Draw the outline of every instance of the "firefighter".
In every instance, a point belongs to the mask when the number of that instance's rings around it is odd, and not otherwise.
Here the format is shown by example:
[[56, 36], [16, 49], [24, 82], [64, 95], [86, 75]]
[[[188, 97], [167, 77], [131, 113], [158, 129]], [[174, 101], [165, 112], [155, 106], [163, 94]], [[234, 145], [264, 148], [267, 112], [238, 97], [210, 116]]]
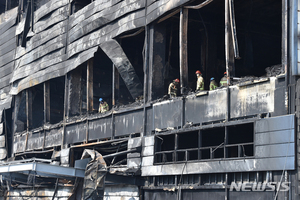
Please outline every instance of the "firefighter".
[[100, 102], [99, 107], [99, 111], [97, 112], [102, 113], [109, 111], [109, 105], [107, 104], [108, 103], [102, 100], [104, 99], [100, 98], [99, 101]]
[[218, 87], [217, 83], [214, 78], [213, 76], [210, 80], [209, 90], [210, 88], [210, 90], [214, 90]]
[[200, 71], [198, 69], [195, 74], [196, 74], [197, 78], [196, 92], [199, 91], [205, 90], [204, 89], [204, 80]]
[[177, 95], [179, 83], [180, 82], [179, 79], [174, 79], [172, 83], [170, 83], [168, 90], [168, 94], [170, 98], [176, 97]]
[[220, 87], [225, 86], [227, 86], [227, 72], [224, 72], [224, 76], [221, 78], [220, 83]]

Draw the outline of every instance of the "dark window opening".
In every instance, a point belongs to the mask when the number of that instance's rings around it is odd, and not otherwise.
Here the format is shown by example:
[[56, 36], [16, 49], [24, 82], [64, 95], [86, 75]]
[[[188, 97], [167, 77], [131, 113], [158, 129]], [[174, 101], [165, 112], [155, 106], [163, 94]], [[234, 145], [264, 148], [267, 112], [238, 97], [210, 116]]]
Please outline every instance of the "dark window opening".
[[195, 132], [190, 132], [178, 134], [178, 149], [183, 149], [198, 148], [198, 131], [193, 131]]
[[156, 151], [167, 151], [174, 150], [175, 148], [175, 135], [173, 134], [169, 135], [161, 135], [156, 137], [156, 142], [155, 140], [156, 146]]
[[[20, 132], [28, 129], [29, 130], [40, 127], [44, 124], [44, 103], [43, 84], [40, 84], [33, 87], [27, 89], [21, 92], [16, 99], [17, 103], [16, 107], [17, 113], [17, 118], [15, 122], [15, 130], [16, 132]], [[29, 109], [28, 112], [28, 117], [27, 114], [27, 105]]]
[[27, 129], [27, 124], [26, 107], [26, 91], [23, 91], [17, 95], [16, 101], [18, 101], [17, 107], [14, 109], [17, 109], [17, 118], [15, 122], [15, 127], [14, 131], [17, 132], [21, 132]]
[[228, 129], [228, 143], [227, 147], [228, 153], [228, 157], [232, 158], [233, 157], [239, 157], [252, 156], [254, 155], [253, 150], [254, 134], [253, 123], [249, 123], [249, 124], [238, 125], [234, 126], [229, 126]]
[[224, 152], [223, 148], [224, 148], [225, 129], [223, 128], [214, 128], [216, 129], [211, 129], [203, 130], [201, 136], [202, 136], [201, 140], [202, 144], [202, 148], [201, 148], [200, 152], [204, 154], [205, 157], [202, 157], [202, 159], [207, 159], [208, 155], [210, 159], [217, 158], [224, 158]]
[[164, 84], [164, 90], [165, 94], [167, 93], [169, 84], [175, 79], [180, 79], [180, 75], [179, 54], [179, 14], [177, 14], [168, 20], [164, 22], [162, 22], [161, 26], [165, 26], [166, 34], [166, 41], [165, 50], [164, 55], [165, 53], [165, 57]]
[[[269, 70], [273, 68], [281, 69], [282, 13], [282, 1], [278, 0], [272, 1], [264, 1], [256, 3], [250, 0], [235, 0], [234, 4], [235, 20], [239, 58], [234, 58], [233, 43], [230, 29], [229, 39], [230, 53], [230, 69], [231, 77], [237, 77], [241, 78], [247, 76], [261, 77], [262, 76], [274, 76], [284, 71], [280, 70]], [[197, 78], [195, 72], [200, 69], [205, 82], [204, 86], [205, 90], [209, 90], [210, 79], [213, 77], [218, 85], [226, 70], [225, 51], [225, 8], [224, 1], [217, 0], [210, 3], [206, 6], [200, 9], [188, 9], [188, 24], [187, 37], [188, 43], [187, 47], [188, 63], [188, 84], [190, 91], [195, 91]], [[179, 24], [180, 14], [175, 14], [164, 21], [154, 25], [154, 29], [153, 56], [155, 56], [156, 50], [155, 36], [156, 32], [165, 32], [165, 41], [164, 50], [158, 54], [162, 57], [163, 67], [161, 73], [165, 82], [160, 86], [164, 88], [164, 93], [167, 94], [168, 86], [174, 79], [180, 78], [180, 68], [179, 53], [180, 49], [179, 38], [180, 28]], [[153, 58], [153, 71], [161, 69], [155, 63], [155, 58]], [[153, 100], [160, 97], [154, 95]]]
[[6, 11], [16, 7], [19, 5], [19, 0], [4, 0], [0, 1], [0, 14], [4, 13]]
[[87, 110], [87, 105], [86, 84], [86, 77], [87, 71], [86, 73], [87, 68], [87, 64], [85, 63], [79, 66], [68, 74], [68, 80], [69, 84], [68, 89], [69, 94], [68, 97], [68, 116], [70, 117], [78, 115], [85, 114]]
[[[138, 80], [142, 86], [143, 88], [144, 80], [144, 65], [143, 52], [145, 35], [145, 31], [143, 31], [139, 33], [139, 30], [135, 30], [125, 33], [124, 35], [120, 36], [119, 43], [131, 64], [138, 78]], [[136, 101], [139, 101], [143, 99], [143, 93], [141, 93], [139, 97], [136, 98], [138, 99], [133, 99], [123, 79], [119, 76], [120, 81], [119, 84], [119, 96], [116, 96], [116, 105], [120, 105], [120, 106], [132, 103]], [[125, 37], [131, 34], [133, 34], [133, 36], [127, 37]], [[117, 85], [115, 85], [116, 89]]]
[[213, 129], [207, 129], [202, 131], [202, 137], [201, 141], [202, 143], [202, 147], [210, 147], [212, 146], [217, 147], [223, 143], [224, 143], [225, 133], [225, 129], [223, 128], [215, 128]]
[[92, 0], [74, 0], [71, 5], [72, 6], [71, 11], [72, 9], [72, 13], [75, 13], [86, 6], [92, 2]]
[[64, 110], [64, 102], [65, 84], [65, 76], [53, 79], [50, 80], [50, 123], [52, 124], [57, 123], [63, 120]]
[[156, 154], [156, 155], [155, 159], [157, 163], [163, 163], [170, 162], [174, 162], [174, 152], [173, 152], [175, 148], [175, 135], [173, 134], [169, 135], [161, 135], [156, 137], [155, 140], [156, 147], [156, 152], [165, 152], [160, 154], [161, 153]]
[[[28, 122], [33, 126], [28, 128], [31, 129], [37, 128], [43, 125], [44, 123], [44, 97], [43, 88], [43, 84], [40, 84], [26, 90], [30, 90], [32, 97], [32, 107], [31, 105], [32, 113], [32, 122]], [[28, 103], [30, 103], [29, 101]]]
[[94, 54], [94, 58], [93, 65], [94, 65], [93, 72], [93, 108], [97, 113], [98, 111], [100, 102], [99, 101], [100, 97], [104, 101], [108, 103], [110, 110], [112, 107], [112, 86], [113, 64], [112, 62], [104, 52], [100, 49]]

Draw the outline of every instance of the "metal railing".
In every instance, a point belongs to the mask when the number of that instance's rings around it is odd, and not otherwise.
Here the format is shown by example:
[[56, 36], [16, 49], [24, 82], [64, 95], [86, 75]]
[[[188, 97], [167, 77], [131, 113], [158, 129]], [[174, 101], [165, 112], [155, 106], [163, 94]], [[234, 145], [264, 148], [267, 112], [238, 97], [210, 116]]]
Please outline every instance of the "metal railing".
[[[219, 159], [232, 158], [236, 158], [249, 157], [254, 156], [253, 152], [254, 146], [254, 142], [249, 142], [251, 143], [230, 144], [224, 145], [223, 143], [217, 146], [202, 147], [196, 148], [182, 149], [163, 151], [155, 152], [155, 163], [171, 163], [184, 161], [203, 160]], [[244, 149], [249, 149], [249, 146], [252, 151], [247, 151]]]

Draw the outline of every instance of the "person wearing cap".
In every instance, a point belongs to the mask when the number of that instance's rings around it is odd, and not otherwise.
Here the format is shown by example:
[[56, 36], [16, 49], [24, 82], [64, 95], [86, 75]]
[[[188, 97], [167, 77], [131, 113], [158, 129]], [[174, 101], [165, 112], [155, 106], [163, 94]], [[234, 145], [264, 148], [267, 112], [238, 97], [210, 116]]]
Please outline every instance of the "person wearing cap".
[[215, 90], [218, 86], [213, 76], [210, 80], [209, 90], [210, 89], [211, 90]]
[[227, 86], [227, 72], [224, 72], [224, 76], [221, 78], [220, 83], [220, 87], [225, 86]]
[[179, 81], [180, 83], [179, 79], [174, 79], [172, 83], [169, 84], [168, 93], [168, 94], [170, 97], [171, 98], [175, 97], [177, 96]]
[[204, 80], [202, 76], [202, 72], [201, 74], [200, 70], [197, 70], [195, 74], [196, 74], [197, 78], [196, 92], [199, 91], [205, 90], [204, 89]]
[[99, 99], [100, 105], [99, 103], [99, 108], [98, 112], [101, 113], [103, 113], [109, 111], [109, 104], [108, 106], [107, 102], [103, 101], [103, 99], [101, 98]]

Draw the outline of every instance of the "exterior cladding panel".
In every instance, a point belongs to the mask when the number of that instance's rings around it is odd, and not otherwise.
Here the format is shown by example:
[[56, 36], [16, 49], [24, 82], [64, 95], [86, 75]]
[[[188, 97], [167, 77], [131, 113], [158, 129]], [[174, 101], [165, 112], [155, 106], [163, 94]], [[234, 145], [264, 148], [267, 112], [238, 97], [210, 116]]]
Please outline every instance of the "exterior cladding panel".
[[177, 127], [182, 126], [183, 114], [183, 100], [180, 98], [176, 99], [175, 99], [161, 103], [159, 103], [153, 104], [153, 121], [154, 127], [152, 128], [159, 128], [159, 129], [171, 127]]
[[185, 101], [185, 121], [196, 123], [199, 123], [213, 121], [217, 121], [224, 120], [226, 115], [227, 107], [225, 103], [227, 100], [227, 93], [226, 89], [218, 89], [220, 90], [212, 91], [208, 92], [206, 95], [198, 96], [189, 96]]
[[115, 118], [115, 136], [130, 135], [128, 134], [135, 133], [139, 133], [143, 132], [143, 110], [139, 110], [137, 111], [129, 112], [121, 114], [116, 115]]

